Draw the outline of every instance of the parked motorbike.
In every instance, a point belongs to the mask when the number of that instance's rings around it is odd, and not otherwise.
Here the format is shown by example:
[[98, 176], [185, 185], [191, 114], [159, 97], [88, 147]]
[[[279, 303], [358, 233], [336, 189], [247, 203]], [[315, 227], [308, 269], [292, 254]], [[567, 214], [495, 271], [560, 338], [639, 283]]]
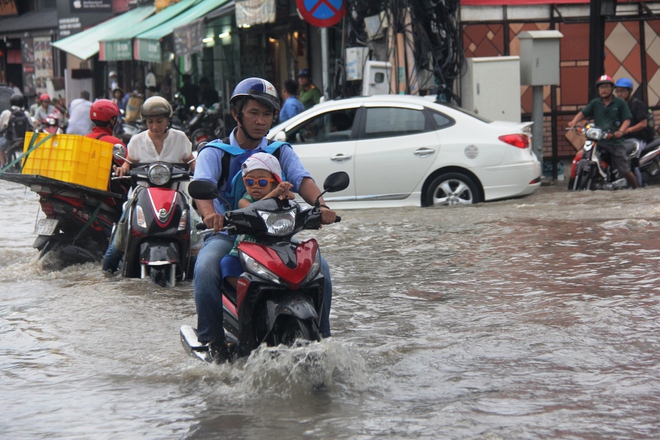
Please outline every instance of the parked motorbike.
[[187, 131], [193, 147], [193, 151], [197, 151], [201, 143], [224, 137], [224, 123], [222, 119], [221, 106], [217, 103], [208, 108], [202, 104], [195, 109], [193, 114], [187, 122]]
[[[577, 126], [572, 129], [579, 133], [584, 134], [587, 139], [582, 150], [577, 153], [573, 161], [570, 178], [568, 184], [568, 190], [622, 189], [628, 186], [627, 181], [611, 165], [610, 153], [599, 147], [599, 142], [611, 139], [614, 135], [590, 123], [583, 127]], [[629, 143], [625, 145], [627, 154], [633, 159], [637, 157], [639, 147]]]
[[125, 216], [125, 229], [122, 233], [126, 240], [117, 247], [124, 251], [123, 276], [145, 278], [150, 277], [156, 283], [162, 286], [170, 285], [174, 287], [177, 279], [182, 280], [189, 278], [192, 270], [191, 247], [191, 203], [184, 189], [190, 178], [189, 164], [173, 164], [162, 162], [157, 162], [149, 164], [132, 164], [129, 175], [135, 189], [129, 204], [125, 209], [129, 210]]
[[[225, 228], [232, 234], [250, 234], [258, 239], [259, 243], [241, 242], [237, 248], [244, 270], [237, 283], [237, 292], [227, 288], [222, 291], [224, 310], [224, 327], [232, 358], [246, 356], [263, 342], [272, 347], [281, 344], [292, 345], [295, 340], [320, 341], [319, 325], [323, 301], [324, 275], [320, 270], [320, 258], [318, 242], [314, 238], [300, 242], [293, 240], [294, 235], [305, 229], [319, 229], [321, 225], [321, 214], [319, 201], [310, 209], [302, 209], [296, 202], [272, 198], [255, 202], [245, 208], [227, 212], [225, 216]], [[207, 362], [212, 362], [208, 347], [198, 341], [196, 329], [183, 325], [179, 331], [183, 347], [191, 355]], [[218, 197], [217, 186], [210, 182], [193, 180], [188, 188], [192, 198], [209, 200]], [[324, 193], [340, 191], [348, 186], [349, 178], [346, 172], [338, 172], [329, 176], [324, 183]]]
[[147, 130], [146, 120], [141, 119], [137, 119], [137, 120], [130, 122], [123, 120], [119, 126], [121, 127], [118, 131], [117, 135], [122, 141], [127, 146], [132, 136]]
[[[660, 137], [647, 144], [638, 156], [635, 165], [639, 168], [641, 179], [640, 185], [650, 183], [657, 183], [660, 179]], [[634, 142], [636, 151], [639, 151], [640, 147], [638, 142]]]

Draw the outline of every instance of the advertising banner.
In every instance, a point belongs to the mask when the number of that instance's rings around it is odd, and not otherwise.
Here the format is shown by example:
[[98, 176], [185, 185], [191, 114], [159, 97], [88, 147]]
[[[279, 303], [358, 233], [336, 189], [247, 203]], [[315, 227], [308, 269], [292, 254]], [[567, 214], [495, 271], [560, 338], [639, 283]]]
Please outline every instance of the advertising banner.
[[235, 13], [237, 26], [250, 25], [250, 26], [268, 23], [274, 23], [276, 18], [276, 7], [275, 0], [235, 0]]
[[174, 53], [178, 56], [182, 56], [194, 53], [201, 52], [203, 48], [203, 41], [204, 20], [201, 19], [184, 26], [174, 29], [173, 33]]

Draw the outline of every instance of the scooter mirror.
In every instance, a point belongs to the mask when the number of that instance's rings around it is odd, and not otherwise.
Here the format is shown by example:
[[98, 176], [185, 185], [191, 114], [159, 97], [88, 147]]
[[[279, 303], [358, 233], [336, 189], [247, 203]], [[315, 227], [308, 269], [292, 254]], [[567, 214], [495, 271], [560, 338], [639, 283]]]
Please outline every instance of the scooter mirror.
[[118, 143], [113, 145], [113, 156], [117, 157], [118, 158], [125, 159], [126, 155], [126, 151], [124, 145]]
[[188, 186], [188, 192], [190, 196], [194, 199], [205, 200], [210, 200], [214, 199], [218, 197], [218, 190], [217, 186], [213, 183], [208, 181], [200, 180], [195, 180], [190, 182]]
[[350, 180], [349, 175], [343, 171], [333, 173], [328, 176], [324, 182], [324, 190], [327, 192], [336, 192], [341, 191], [345, 189], [349, 186]]

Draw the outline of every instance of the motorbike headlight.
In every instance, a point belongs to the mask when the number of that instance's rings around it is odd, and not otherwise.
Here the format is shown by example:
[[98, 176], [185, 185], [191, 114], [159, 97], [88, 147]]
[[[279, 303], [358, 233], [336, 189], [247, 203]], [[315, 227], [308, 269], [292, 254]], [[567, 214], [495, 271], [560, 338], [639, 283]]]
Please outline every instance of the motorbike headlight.
[[296, 214], [294, 210], [290, 210], [290, 211], [274, 213], [265, 211], [257, 211], [260, 216], [266, 225], [268, 234], [275, 236], [285, 236], [293, 233], [295, 229], [295, 222]]
[[160, 186], [164, 185], [169, 181], [171, 177], [171, 173], [169, 167], [162, 163], [155, 163], [150, 165], [148, 171], [148, 179], [152, 184]]
[[197, 113], [203, 113], [204, 111], [204, 107], [202, 106], [198, 106], [196, 109]]
[[602, 129], [589, 127], [587, 130], [585, 136], [589, 139], [597, 140], [601, 140], [603, 136], [603, 132]]
[[242, 252], [239, 252], [241, 258], [244, 266], [247, 271], [253, 274], [277, 284], [281, 284], [279, 277], [265, 267], [259, 263], [252, 257]]
[[49, 125], [57, 125], [57, 121], [53, 118], [46, 118], [46, 123]]

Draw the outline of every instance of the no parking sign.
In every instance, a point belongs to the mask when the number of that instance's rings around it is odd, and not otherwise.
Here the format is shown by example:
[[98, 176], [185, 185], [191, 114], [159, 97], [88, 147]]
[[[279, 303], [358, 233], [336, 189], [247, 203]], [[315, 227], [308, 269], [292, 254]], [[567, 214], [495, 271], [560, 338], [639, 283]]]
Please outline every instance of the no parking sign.
[[345, 4], [344, 0], [297, 0], [297, 7], [304, 20], [314, 26], [321, 27], [328, 27], [337, 24], [344, 16], [346, 12]]

